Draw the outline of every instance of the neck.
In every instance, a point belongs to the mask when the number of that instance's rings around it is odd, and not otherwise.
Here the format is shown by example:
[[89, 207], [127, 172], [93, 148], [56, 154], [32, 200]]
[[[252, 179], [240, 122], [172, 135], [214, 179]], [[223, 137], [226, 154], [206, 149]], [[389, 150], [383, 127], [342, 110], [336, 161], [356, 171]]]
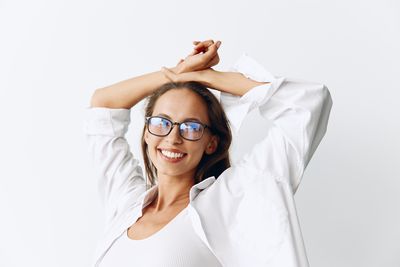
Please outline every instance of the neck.
[[189, 193], [191, 188], [194, 184], [194, 178], [186, 176], [187, 177], [178, 177], [174, 176], [158, 175], [158, 191], [157, 196], [152, 205], [155, 212], [167, 210], [172, 207], [180, 206], [189, 204]]

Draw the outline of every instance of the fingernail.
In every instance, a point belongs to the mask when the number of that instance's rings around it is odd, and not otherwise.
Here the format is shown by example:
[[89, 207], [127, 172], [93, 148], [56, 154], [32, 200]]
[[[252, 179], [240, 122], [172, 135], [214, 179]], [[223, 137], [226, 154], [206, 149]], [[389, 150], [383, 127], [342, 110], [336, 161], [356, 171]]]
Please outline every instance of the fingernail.
[[216, 45], [218, 49], [220, 47], [221, 43], [219, 40]]

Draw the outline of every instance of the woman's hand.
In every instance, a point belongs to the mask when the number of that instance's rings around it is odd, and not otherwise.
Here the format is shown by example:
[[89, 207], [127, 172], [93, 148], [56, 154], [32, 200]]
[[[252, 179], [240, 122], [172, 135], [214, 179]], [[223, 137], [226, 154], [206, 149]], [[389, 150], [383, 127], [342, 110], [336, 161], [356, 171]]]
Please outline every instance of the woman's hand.
[[200, 42], [196, 41], [192, 43], [195, 45], [193, 52], [187, 56], [184, 60], [180, 60], [178, 64], [175, 69], [178, 74], [181, 73], [197, 71], [204, 70], [216, 65], [219, 61], [219, 57], [217, 51], [220, 46], [221, 42], [217, 41], [215, 44], [213, 40], [205, 40], [207, 41]]

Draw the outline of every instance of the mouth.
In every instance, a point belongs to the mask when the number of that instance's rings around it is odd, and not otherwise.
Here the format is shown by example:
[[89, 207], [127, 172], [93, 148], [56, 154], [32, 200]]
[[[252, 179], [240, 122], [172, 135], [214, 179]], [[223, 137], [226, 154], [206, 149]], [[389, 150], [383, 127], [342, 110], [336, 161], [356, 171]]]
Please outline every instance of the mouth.
[[171, 162], [175, 163], [180, 161], [187, 156], [187, 153], [180, 152], [176, 151], [174, 151], [163, 149], [157, 149], [158, 152], [163, 159], [169, 162]]

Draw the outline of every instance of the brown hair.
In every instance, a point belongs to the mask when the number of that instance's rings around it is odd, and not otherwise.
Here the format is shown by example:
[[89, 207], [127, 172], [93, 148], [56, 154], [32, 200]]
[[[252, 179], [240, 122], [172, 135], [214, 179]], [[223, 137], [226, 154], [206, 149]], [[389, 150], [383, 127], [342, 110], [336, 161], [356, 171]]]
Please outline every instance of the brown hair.
[[[211, 133], [217, 136], [218, 140], [217, 148], [215, 152], [209, 155], [204, 153], [198, 165], [195, 173], [194, 182], [195, 184], [203, 180], [208, 177], [213, 176], [216, 178], [225, 170], [230, 167], [229, 149], [232, 140], [232, 136], [227, 117], [219, 101], [207, 87], [197, 82], [191, 81], [187, 82], [167, 83], [158, 88], [148, 99], [145, 109], [145, 117], [153, 116], [152, 115], [156, 102], [163, 94], [172, 89], [187, 89], [191, 90], [201, 97], [207, 106], [209, 119], [211, 128]], [[157, 170], [149, 158], [147, 147], [144, 137], [147, 125], [145, 123], [142, 134], [141, 143], [143, 157], [146, 171], [151, 187], [156, 184]]]

